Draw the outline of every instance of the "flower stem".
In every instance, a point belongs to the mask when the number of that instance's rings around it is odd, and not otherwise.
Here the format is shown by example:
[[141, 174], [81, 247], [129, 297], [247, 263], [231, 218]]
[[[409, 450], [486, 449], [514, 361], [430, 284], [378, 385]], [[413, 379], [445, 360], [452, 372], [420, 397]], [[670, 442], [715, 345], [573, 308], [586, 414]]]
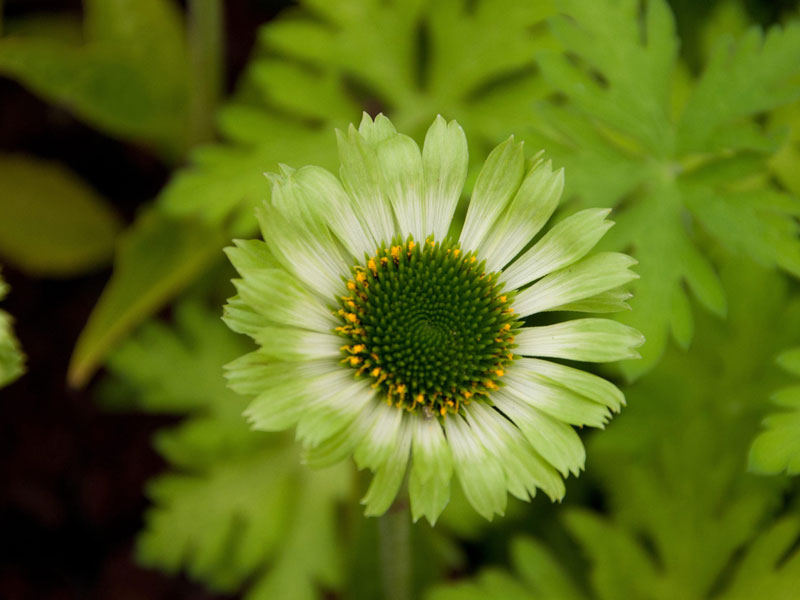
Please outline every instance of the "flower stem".
[[400, 500], [394, 504], [390, 510], [380, 518], [378, 523], [379, 529], [381, 575], [385, 600], [411, 600], [410, 519], [406, 501]]

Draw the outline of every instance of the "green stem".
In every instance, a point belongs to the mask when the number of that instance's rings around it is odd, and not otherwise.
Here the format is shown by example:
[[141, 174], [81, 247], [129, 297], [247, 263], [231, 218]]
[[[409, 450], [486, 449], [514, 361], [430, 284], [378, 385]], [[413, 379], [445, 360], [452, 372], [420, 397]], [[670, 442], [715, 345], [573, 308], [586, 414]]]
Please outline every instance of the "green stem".
[[379, 519], [380, 557], [381, 575], [385, 600], [411, 600], [411, 559], [410, 536], [410, 517], [405, 500], [398, 500], [390, 510]]
[[187, 5], [188, 21], [187, 31], [190, 66], [190, 106], [189, 141], [190, 145], [212, 140], [214, 135], [214, 115], [222, 94], [223, 82], [223, 12], [220, 0], [189, 0]]

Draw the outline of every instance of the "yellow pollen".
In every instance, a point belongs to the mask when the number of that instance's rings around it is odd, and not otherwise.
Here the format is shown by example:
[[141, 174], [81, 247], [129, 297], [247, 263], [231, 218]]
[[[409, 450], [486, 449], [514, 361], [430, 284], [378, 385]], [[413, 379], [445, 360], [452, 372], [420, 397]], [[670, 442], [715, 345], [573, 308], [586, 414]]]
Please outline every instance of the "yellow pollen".
[[504, 303], [507, 301], [507, 297], [504, 295], [503, 295], [499, 297], [499, 300]]
[[484, 384], [487, 388], [495, 390], [499, 388], [498, 387], [494, 382], [490, 380], [486, 380]]
[[404, 396], [406, 392], [406, 388], [405, 384], [398, 384], [396, 388], [397, 392], [400, 396]]
[[363, 352], [366, 348], [366, 346], [362, 344], [357, 344], [352, 347], [350, 351], [355, 354], [357, 354]]
[[511, 329], [511, 325], [509, 323], [505, 323], [501, 328], [501, 330], [506, 331], [510, 330]]
[[373, 377], [377, 377], [379, 376], [381, 372], [381, 368], [379, 367], [377, 367], [373, 369], [370, 374]]
[[409, 251], [412, 251], [414, 248], [416, 244], [413, 239], [408, 242], [408, 247]]
[[386, 265], [388, 262], [388, 257], [384, 256], [380, 257], [380, 259], [381, 265]]
[[351, 365], [352, 366], [356, 366], [358, 365], [362, 362], [362, 358], [357, 356], [352, 356], [348, 358]]
[[504, 373], [503, 369], [498, 369], [494, 371], [497, 376], [501, 377], [505, 374]]
[[424, 402], [424, 395], [421, 393], [417, 395], [415, 399], [415, 404], [423, 404]]
[[356, 308], [356, 304], [351, 300], [349, 300], [348, 299], [347, 304], [350, 308], [354, 309]]
[[468, 399], [472, 397], [472, 392], [468, 391], [464, 391], [463, 394], [464, 398]]
[[352, 291], [356, 290], [356, 286], [357, 287], [354, 281], [351, 280], [347, 282], [347, 288]]
[[377, 363], [378, 362], [380, 362], [379, 358], [377, 354], [373, 352], [373, 353], [370, 354], [371, 358]]
[[395, 260], [399, 260], [400, 250], [401, 252], [401, 247], [399, 246], [392, 246], [390, 252], [392, 256]]
[[476, 256], [474, 255], [473, 254], [470, 258], [469, 262], [471, 263], [475, 263], [477, 260]]
[[354, 313], [347, 313], [345, 317], [349, 322], [355, 323], [358, 319], [357, 315]]
[[458, 257], [460, 255], [461, 251], [461, 250], [457, 248], [453, 250], [453, 255], [454, 257]]
[[377, 270], [376, 264], [374, 260], [375, 259], [369, 259], [367, 265], [370, 270], [374, 272]]

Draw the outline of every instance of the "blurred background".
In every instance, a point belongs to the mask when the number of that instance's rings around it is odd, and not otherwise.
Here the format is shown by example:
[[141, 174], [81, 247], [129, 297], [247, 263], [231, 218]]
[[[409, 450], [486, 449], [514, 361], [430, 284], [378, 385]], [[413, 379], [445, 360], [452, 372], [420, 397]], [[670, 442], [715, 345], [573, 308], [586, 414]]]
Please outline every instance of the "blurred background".
[[[530, 105], [510, 93], [505, 104], [493, 104], [493, 91], [505, 85], [476, 76], [462, 91], [457, 83], [496, 63], [496, 80], [519, 82], [518, 92], [545, 98], [532, 62], [534, 51], [555, 47], [536, 16], [518, 26], [534, 41], [463, 63], [443, 89], [421, 83], [432, 72], [448, 72], [441, 64], [426, 67], [426, 40], [404, 39], [404, 24], [380, 23], [357, 8], [370, 2], [281, 2], [262, 0], [127, 2], [112, 0], [3, 0], [0, 47], [0, 265], [10, 292], [2, 303], [26, 356], [26, 373], [0, 393], [0, 599], [204, 599], [241, 597], [242, 589], [260, 577], [255, 566], [228, 569], [219, 560], [165, 555], [151, 539], [136, 550], [148, 507], [171, 492], [148, 491], [148, 482], [168, 469], [213, 474], [180, 454], [197, 448], [218, 450], [205, 429], [201, 441], [170, 438], [153, 443], [157, 432], [179, 428], [184, 414], [217, 415], [214, 399], [186, 400], [203, 394], [171, 384], [163, 371], [209, 373], [242, 351], [240, 343], [217, 331], [220, 302], [234, 292], [220, 250], [232, 237], [252, 235], [251, 208], [260, 197], [260, 173], [277, 162], [335, 164], [332, 128], [359, 118], [359, 111], [386, 112], [417, 137], [436, 112], [464, 122], [475, 157], [517, 129], [541, 143], [516, 107]], [[704, 68], [715, 35], [740, 33], [752, 24], [768, 27], [797, 15], [797, 3], [786, 0], [709, 1], [671, 0], [687, 80]], [[505, 557], [506, 538], [520, 528], [526, 509], [518, 508], [490, 535], [459, 513], [443, 526], [460, 544], [432, 537], [438, 563], [423, 581], [475, 573], [487, 562]], [[466, 14], [479, 16], [438, 41], [437, 51], [460, 56], [472, 42], [470, 24], [487, 33], [489, 42], [506, 38], [506, 2], [465, 3]], [[352, 70], [323, 63], [325, 40], [299, 16], [309, 13], [313, 24], [327, 20], [338, 27], [342, 49], [375, 26], [375, 39], [352, 46]], [[723, 279], [727, 290], [771, 289], [774, 297], [793, 297], [794, 284], [752, 268], [748, 280], [729, 272]], [[608, 500], [595, 484], [581, 480], [568, 489], [568, 501], [606, 513]], [[673, 382], [689, 369], [673, 349], [661, 371], [633, 395], [658, 395], [659, 382]], [[335, 588], [360, 589], [356, 574], [370, 565], [351, 566], [346, 584], [321, 570], [322, 597], [336, 598]], [[718, 324], [701, 315], [696, 320], [711, 357], [729, 332], [715, 333]], [[374, 532], [356, 528], [347, 537], [347, 547], [368, 554]], [[316, 84], [278, 61], [291, 45]], [[741, 345], [743, 353], [762, 342], [767, 363], [782, 345], [754, 334]], [[795, 496], [780, 487], [765, 505], [795, 506]], [[420, 51], [411, 67], [392, 55], [406, 43]], [[795, 308], [760, 307], [772, 315], [792, 313], [769, 332], [795, 322]], [[563, 532], [546, 530], [540, 528], [556, 548], [571, 548]], [[536, 499], [537, 518], [546, 522], [556, 510]], [[432, 38], [448, 17], [444, 11], [427, 29]], [[202, 529], [207, 514], [201, 501], [193, 514]], [[731, 314], [749, 314], [748, 303], [731, 303]], [[753, 416], [740, 437], [749, 439], [759, 420]], [[250, 448], [231, 450], [231, 462], [249, 454]], [[278, 14], [290, 26], [265, 28]], [[331, 520], [345, 520], [342, 509], [331, 509]], [[331, 496], [341, 501], [350, 491], [333, 490]], [[346, 95], [328, 83], [342, 79]], [[360, 597], [377, 597], [366, 583]], [[279, 562], [280, 548], [263, 560]], [[383, 35], [397, 29], [397, 39]]]

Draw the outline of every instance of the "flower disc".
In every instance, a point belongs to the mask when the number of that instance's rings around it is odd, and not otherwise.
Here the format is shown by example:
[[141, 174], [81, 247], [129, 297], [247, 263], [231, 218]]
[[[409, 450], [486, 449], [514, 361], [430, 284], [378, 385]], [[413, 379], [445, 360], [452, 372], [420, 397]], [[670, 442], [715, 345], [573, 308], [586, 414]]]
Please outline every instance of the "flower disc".
[[344, 322], [336, 330], [349, 341], [342, 349], [346, 356], [342, 361], [353, 367], [358, 375], [368, 375], [388, 403], [412, 411], [421, 411], [427, 414], [457, 412], [461, 405], [498, 387], [507, 363], [513, 359], [514, 334], [519, 325], [511, 308], [511, 296], [502, 292], [496, 273], [486, 274], [474, 253], [462, 253], [458, 245], [447, 240], [439, 244], [431, 239], [420, 245], [410, 238], [404, 243], [398, 241], [389, 248], [383, 247], [363, 265], [354, 266], [353, 277], [346, 284], [348, 294], [342, 297], [338, 313]]

